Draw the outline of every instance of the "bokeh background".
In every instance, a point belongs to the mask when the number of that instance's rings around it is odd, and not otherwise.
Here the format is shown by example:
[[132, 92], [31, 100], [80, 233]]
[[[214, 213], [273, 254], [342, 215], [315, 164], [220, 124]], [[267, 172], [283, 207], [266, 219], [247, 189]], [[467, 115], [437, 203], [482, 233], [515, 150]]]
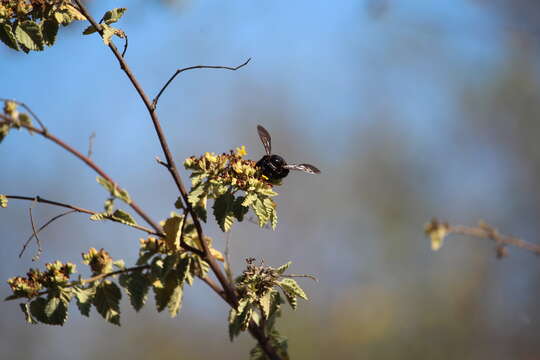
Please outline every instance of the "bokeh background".
[[[153, 96], [176, 68], [200, 64], [237, 66], [250, 56], [254, 60], [240, 71], [198, 70], [181, 74], [163, 96], [158, 110], [178, 162], [206, 151], [221, 152], [245, 144], [251, 158], [258, 159], [264, 152], [256, 133], [256, 124], [263, 124], [272, 133], [274, 149], [292, 162], [311, 162], [322, 169], [322, 175], [291, 174], [279, 190], [278, 207], [280, 222], [275, 233], [247, 222], [235, 226], [231, 234], [233, 269], [241, 271], [246, 257], [255, 257], [275, 266], [293, 260], [292, 272], [315, 274], [321, 281], [300, 280], [311, 298], [295, 311], [287, 310], [278, 327], [289, 339], [292, 359], [540, 359], [540, 259], [522, 250], [511, 248], [509, 258], [496, 260], [493, 242], [461, 237], [450, 238], [439, 252], [432, 252], [422, 227], [433, 215], [456, 224], [472, 225], [482, 218], [507, 233], [535, 242], [540, 234], [540, 149], [538, 145], [540, 105], [539, 63], [540, 7], [534, 0], [354, 1], [136, 1], [129, 2], [91, 1], [88, 5], [97, 18], [111, 7], [126, 6], [129, 10], [119, 24], [130, 36], [127, 60], [147, 91]], [[162, 155], [146, 111], [110, 52], [97, 37], [80, 36], [84, 24], [75, 24], [61, 31], [57, 45], [41, 53], [22, 54], [0, 46], [0, 95], [28, 102], [53, 133], [85, 152], [91, 132], [96, 132], [92, 158], [116, 179], [156, 220], [167, 217], [177, 196], [172, 179], [153, 159]], [[26, 325], [16, 302], [0, 303], [0, 348], [4, 359], [124, 358], [137, 359], [238, 359], [247, 358], [254, 341], [247, 335], [230, 344], [227, 333], [227, 307], [203, 283], [186, 290], [182, 312], [176, 320], [155, 312], [152, 301], [138, 314], [123, 300], [121, 329], [104, 322], [95, 312], [86, 320], [74, 308], [64, 327]], [[100, 211], [106, 195], [89, 169], [46, 139], [14, 131], [0, 146], [0, 193], [47, 197]], [[90, 222], [85, 215], [71, 215], [55, 223], [40, 235], [45, 250], [39, 265], [57, 259], [80, 263], [80, 253], [90, 247], [106, 248], [114, 258], [123, 257], [128, 264], [134, 262], [141, 233], [115, 224]], [[32, 248], [19, 260], [18, 252], [31, 231], [27, 202], [12, 201], [0, 214], [0, 280], [24, 273], [31, 266]], [[41, 204], [33, 211], [40, 224], [62, 210]], [[211, 220], [206, 230], [223, 249], [224, 236]], [[6, 283], [0, 287], [1, 298], [10, 294]]]

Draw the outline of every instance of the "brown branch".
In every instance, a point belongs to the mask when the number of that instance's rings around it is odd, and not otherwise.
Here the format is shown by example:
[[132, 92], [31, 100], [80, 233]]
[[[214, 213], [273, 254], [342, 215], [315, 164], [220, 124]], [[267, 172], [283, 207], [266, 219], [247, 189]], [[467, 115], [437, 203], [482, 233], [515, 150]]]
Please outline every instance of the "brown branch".
[[34, 233], [29, 237], [23, 246], [20, 253], [19, 254], [19, 258], [21, 258], [30, 242], [36, 235], [53, 222], [58, 219], [64, 216], [78, 211], [74, 210], [69, 210], [53, 217], [43, 225]]
[[[71, 209], [77, 212], [92, 215], [101, 214], [97, 212], [83, 208], [64, 203], [59, 202], [45, 199], [39, 196], [33, 197], [13, 195], [5, 195], [9, 199], [35, 201], [39, 203], [43, 203], [60, 207]], [[163, 236], [162, 232], [157, 232], [149, 228], [137, 224], [133, 224], [129, 226], [156, 236]], [[112, 218], [107, 218], [110, 220], [116, 222], [120, 222]]]
[[35, 204], [37, 202], [33, 202], [35, 203], [30, 207], [29, 208], [29, 214], [31, 222], [32, 232], [33, 230], [33, 235], [36, 239], [36, 241], [38, 248], [36, 255], [32, 258], [32, 261], [36, 261], [40, 259], [39, 258], [43, 250], [42, 249], [41, 242], [38, 236], [37, 237], [37, 233], [32, 213], [32, 208]]
[[[81, 160], [103, 178], [112, 184], [116, 188], [120, 188], [120, 186], [92, 160], [60, 139], [50, 133], [49, 131], [40, 129], [30, 125], [21, 123], [16, 125], [25, 128], [31, 132], [37, 133], [50, 140], [55, 143]], [[155, 222], [132, 200], [127, 204], [158, 233], [162, 233], [161, 227]], [[14, 125], [13, 119], [5, 116], [0, 116], [5, 121]]]
[[495, 242], [497, 246], [497, 256], [502, 257], [506, 256], [506, 246], [514, 246], [531, 252], [540, 255], [540, 245], [525, 241], [516, 237], [500, 234], [497, 229], [482, 221], [480, 221], [476, 227], [472, 227], [459, 225], [450, 225], [445, 222], [441, 222], [437, 219], [433, 219], [425, 225], [425, 234], [431, 238], [432, 244], [436, 244], [433, 249], [436, 250], [441, 246], [443, 240], [449, 235], [463, 235], [478, 238], [484, 238], [489, 239]]
[[44, 132], [47, 132], [47, 130], [44, 124], [39, 118], [31, 109], [29, 106], [22, 102], [16, 100], [3, 98], [0, 98], [0, 101], [8, 101], [16, 103], [16, 104], [21, 106], [28, 111], [33, 118], [37, 121], [41, 128]]
[[[201, 224], [193, 208], [188, 200], [188, 193], [184, 186], [166, 139], [158, 117], [152, 103], [120, 53], [112, 41], [111, 41], [108, 46], [118, 61], [121, 68], [129, 79], [145, 105], [149, 113], [161, 146], [166, 159], [166, 166], [174, 180], [179, 191], [184, 201], [185, 207], [192, 217], [203, 253], [203, 259], [208, 263], [224, 290], [225, 297], [232, 306], [237, 307], [238, 301], [235, 290], [222, 271], [216, 260], [212, 255], [204, 238]], [[255, 325], [253, 325], [253, 331], [250, 325], [250, 331], [257, 340], [268, 356], [273, 360], [280, 360], [281, 358], [269, 343], [268, 338], [264, 335], [264, 331]], [[87, 19], [98, 31], [101, 37], [103, 37], [103, 29], [90, 14], [80, 0], [74, 0], [81, 12]]]
[[159, 92], [152, 102], [152, 108], [155, 110], [158, 101], [162, 94], [165, 90], [175, 78], [176, 76], [185, 71], [197, 69], [224, 69], [228, 70], [235, 71], [243, 67], [248, 64], [252, 60], [249, 57], [245, 62], [235, 67], [220, 66], [204, 65], [191, 66], [189, 67], [178, 69], [176, 71], [171, 77], [165, 84]]
[[[111, 50], [119, 62], [121, 68], [125, 73], [129, 79], [145, 105], [149, 113], [166, 159], [167, 167], [175, 182], [184, 200], [186, 207], [193, 219], [198, 235], [201, 246], [204, 253], [203, 259], [207, 262], [223, 287], [229, 298], [233, 300], [233, 304], [237, 302], [236, 295], [231, 285], [227, 280], [216, 261], [214, 257], [210, 254], [209, 248], [204, 239], [202, 228], [200, 222], [187, 198], [188, 194], [184, 186], [169, 147], [158, 117], [149, 98], [112, 41], [107, 45]], [[97, 30], [99, 34], [103, 37], [103, 29], [90, 14], [80, 0], [74, 0], [80, 11]]]

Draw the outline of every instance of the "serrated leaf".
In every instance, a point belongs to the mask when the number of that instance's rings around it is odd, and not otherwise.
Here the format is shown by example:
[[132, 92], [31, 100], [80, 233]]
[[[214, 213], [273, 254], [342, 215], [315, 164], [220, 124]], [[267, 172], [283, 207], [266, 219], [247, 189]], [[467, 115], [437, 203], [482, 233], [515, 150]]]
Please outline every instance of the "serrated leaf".
[[57, 21], [50, 19], [46, 19], [40, 24], [41, 28], [41, 32], [43, 37], [44, 44], [48, 46], [52, 46], [55, 42], [59, 27], [59, 25]]
[[281, 275], [289, 268], [292, 263], [291, 261], [290, 261], [285, 264], [275, 269], [276, 272], [280, 275]]
[[8, 199], [5, 195], [1, 194], [0, 195], [0, 207], [5, 208], [7, 208], [8, 204]]
[[102, 213], [98, 213], [91, 215], [89, 218], [94, 221], [99, 221], [107, 219], [109, 216], [108, 214]]
[[120, 313], [119, 304], [121, 297], [121, 291], [115, 283], [109, 281], [105, 281], [97, 286], [94, 298], [93, 299], [93, 303], [97, 310], [102, 316], [106, 320], [116, 325], [120, 326]]
[[135, 271], [128, 274], [122, 274], [119, 279], [120, 285], [125, 288], [126, 292], [130, 298], [130, 302], [134, 309], [138, 312], [144, 305], [146, 301], [149, 288], [151, 284], [147, 277], [140, 271]]
[[48, 324], [48, 319], [46, 315], [45, 314], [45, 308], [47, 304], [47, 300], [41, 297], [38, 297], [29, 303], [30, 314], [33, 319], [43, 323]]
[[288, 278], [286, 278], [281, 280], [277, 283], [284, 291], [286, 293], [300, 297], [306, 300], [308, 300], [308, 298], [304, 291], [298, 284], [294, 279]]
[[115, 28], [105, 24], [102, 24], [101, 26], [103, 31], [102, 33], [102, 37], [104, 44], [108, 46], [110, 43], [112, 36], [116, 35], [115, 34]]
[[249, 210], [248, 206], [244, 205], [245, 199], [244, 197], [239, 197], [234, 200], [233, 207], [233, 213], [237, 220], [241, 222]]
[[116, 22], [123, 16], [124, 12], [128, 9], [124, 8], [115, 8], [115, 9], [107, 11], [104, 15], [103, 18], [103, 22], [108, 25]]
[[180, 237], [181, 227], [184, 220], [184, 216], [175, 215], [165, 220], [163, 227], [163, 230], [166, 236], [165, 241], [169, 249], [174, 251], [179, 249], [180, 245]]
[[167, 307], [171, 316], [171, 317], [175, 317], [178, 313], [180, 309], [182, 301], [183, 292], [182, 285], [178, 277], [178, 273], [174, 272], [169, 272], [163, 282], [161, 282], [161, 286], [156, 286], [154, 285], [153, 289], [154, 289], [156, 305], [158, 312], [162, 311]]
[[[275, 350], [280, 358], [284, 360], [289, 360], [288, 349], [288, 341], [286, 337], [282, 336], [274, 329], [269, 336], [269, 340], [270, 344]], [[258, 343], [250, 352], [250, 360], [268, 360], [268, 358]]]
[[132, 203], [129, 195], [127, 191], [116, 186], [115, 185], [104, 178], [97, 176], [96, 181], [101, 185], [110, 193], [112, 197], [119, 198], [128, 204]]
[[268, 319], [270, 315], [270, 312], [272, 300], [272, 291], [267, 291], [263, 296], [259, 298], [259, 304], [263, 315], [265, 319]]
[[229, 319], [228, 317], [229, 325], [229, 336], [231, 341], [243, 331], [247, 329], [253, 313], [253, 309], [249, 300], [245, 299], [241, 299], [238, 304], [237, 309], [231, 309], [229, 313]]
[[112, 218], [124, 224], [131, 225], [135, 225], [137, 224], [134, 218], [127, 212], [123, 210], [119, 209], [118, 209], [112, 214]]
[[48, 299], [48, 300], [44, 308], [44, 313], [47, 319], [47, 324], [54, 325], [63, 325], [67, 318], [67, 303], [63, 301], [58, 297], [52, 297]]
[[243, 200], [242, 205], [246, 207], [248, 207], [257, 199], [257, 195], [252, 193], [248, 193]]
[[188, 200], [194, 208], [205, 195], [207, 193], [207, 189], [206, 187], [202, 185], [198, 185], [191, 189], [190, 193], [188, 195]]
[[286, 297], [287, 301], [293, 310], [296, 310], [298, 303], [298, 301], [295, 295], [292, 294], [284, 291], [285, 299]]
[[179, 281], [182, 283], [187, 279], [191, 267], [192, 261], [191, 257], [186, 256], [181, 259], [179, 263], [177, 268]]
[[95, 295], [95, 287], [84, 288], [78, 287], [74, 287], [75, 295], [76, 299], [76, 303], [82, 315], [88, 317], [90, 312], [91, 307], [94, 295]]
[[184, 205], [182, 196], [179, 196], [175, 202], [174, 206], [175, 206], [176, 209], [184, 209]]
[[121, 270], [125, 269], [125, 261], [123, 259], [119, 259], [114, 261], [113, 260], [112, 265], [115, 267], [119, 270]]
[[15, 31], [15, 37], [19, 44], [23, 46], [23, 51], [28, 52], [27, 50], [41, 51], [44, 49], [44, 45], [43, 38], [41, 32], [40, 26], [33, 21], [27, 20], [21, 22], [17, 24]]
[[213, 207], [214, 213], [216, 220], [222, 231], [226, 232], [229, 231], [234, 221], [233, 204], [234, 206], [234, 196], [228, 192], [215, 199]]
[[27, 322], [33, 324], [37, 324], [37, 322], [32, 316], [30, 310], [30, 305], [27, 303], [21, 303], [19, 305], [25, 316], [26, 323]]
[[[98, 30], [92, 25], [90, 25], [83, 30], [83, 35], [87, 35], [95, 33]], [[55, 15], [56, 17], [56, 14]]]
[[12, 28], [10, 23], [0, 23], [0, 40], [9, 47], [17, 51], [19, 51], [19, 47], [14, 33], [13, 34]]

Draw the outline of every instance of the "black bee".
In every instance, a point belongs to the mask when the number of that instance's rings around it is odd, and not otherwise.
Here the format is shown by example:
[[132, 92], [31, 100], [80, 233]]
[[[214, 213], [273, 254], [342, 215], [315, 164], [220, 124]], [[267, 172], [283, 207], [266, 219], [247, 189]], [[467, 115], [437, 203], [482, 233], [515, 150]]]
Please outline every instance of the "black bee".
[[287, 164], [285, 160], [280, 156], [271, 153], [271, 137], [268, 131], [259, 124], [257, 128], [258, 133], [265, 149], [266, 155], [261, 158], [256, 164], [262, 171], [263, 175], [267, 177], [270, 181], [279, 180], [285, 177], [289, 174], [289, 170], [297, 170], [312, 174], [319, 174], [321, 171], [314, 166], [309, 164]]

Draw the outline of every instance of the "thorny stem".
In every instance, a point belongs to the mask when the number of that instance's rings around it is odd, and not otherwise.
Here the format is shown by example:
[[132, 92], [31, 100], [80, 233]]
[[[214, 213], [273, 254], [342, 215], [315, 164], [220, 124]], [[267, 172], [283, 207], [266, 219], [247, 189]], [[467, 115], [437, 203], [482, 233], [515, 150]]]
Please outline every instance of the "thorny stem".
[[[217, 263], [216, 259], [212, 255], [204, 238], [201, 224], [197, 216], [188, 200], [188, 193], [185, 188], [175, 163], [167, 142], [158, 117], [152, 103], [133, 74], [130, 68], [111, 40], [108, 46], [111, 50], [119, 62], [121, 68], [125, 73], [129, 79], [145, 105], [149, 113], [166, 159], [166, 165], [184, 201], [185, 207], [190, 214], [193, 220], [203, 252], [202, 258], [207, 262], [223, 288], [227, 301], [231, 306], [236, 307], [238, 303], [237, 296], [232, 284], [228, 282], [226, 277]], [[267, 355], [273, 360], [280, 360], [281, 358], [269, 343], [267, 336], [264, 334], [264, 330], [254, 325], [252, 331], [252, 325], [250, 325], [250, 331], [257, 340]], [[74, 0], [81, 12], [98, 31], [103, 38], [103, 29], [90, 14], [80, 0]]]

